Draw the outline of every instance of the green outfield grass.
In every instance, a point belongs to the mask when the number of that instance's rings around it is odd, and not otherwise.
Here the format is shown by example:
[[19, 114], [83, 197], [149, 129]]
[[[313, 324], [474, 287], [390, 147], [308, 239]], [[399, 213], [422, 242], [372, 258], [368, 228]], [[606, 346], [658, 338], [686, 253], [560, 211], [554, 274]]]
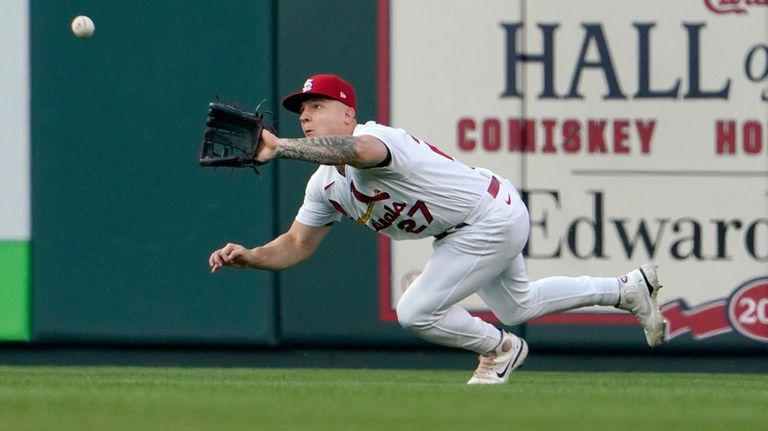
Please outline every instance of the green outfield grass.
[[623, 430], [768, 430], [768, 375], [627, 373], [515, 372], [509, 385], [481, 387], [463, 385], [469, 372], [445, 371], [302, 369], [209, 369], [82, 367], [0, 367], [0, 431], [50, 430], [184, 430], [388, 430]]

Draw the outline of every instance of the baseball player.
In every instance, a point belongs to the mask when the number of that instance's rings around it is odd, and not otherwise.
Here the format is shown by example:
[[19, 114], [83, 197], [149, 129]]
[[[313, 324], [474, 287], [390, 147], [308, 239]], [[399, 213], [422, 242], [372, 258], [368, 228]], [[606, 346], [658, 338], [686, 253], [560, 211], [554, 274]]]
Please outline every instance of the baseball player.
[[305, 139], [285, 139], [263, 130], [257, 160], [264, 163], [276, 158], [303, 160], [320, 165], [307, 184], [304, 200], [289, 230], [263, 246], [252, 248], [230, 243], [212, 253], [209, 260], [212, 273], [224, 267], [278, 270], [295, 266], [311, 256], [336, 221], [347, 217], [397, 241], [433, 237], [434, 252], [424, 269], [403, 294], [396, 308], [399, 324], [429, 342], [478, 352], [480, 361], [468, 384], [495, 384], [507, 382], [511, 372], [523, 364], [529, 351], [525, 340], [473, 316], [455, 304], [476, 292], [503, 324], [515, 325], [546, 314], [595, 305], [612, 306], [632, 312], [640, 323], [651, 348], [664, 343], [665, 324], [656, 299], [661, 286], [654, 266], [643, 265], [621, 277], [551, 277], [531, 282], [527, 275], [522, 251], [529, 235], [529, 214], [515, 187], [507, 180], [483, 168], [471, 168], [407, 131], [369, 122], [359, 125], [356, 118], [356, 98], [353, 86], [336, 75], [320, 74], [307, 79], [301, 90], [284, 98], [283, 107], [298, 114]]

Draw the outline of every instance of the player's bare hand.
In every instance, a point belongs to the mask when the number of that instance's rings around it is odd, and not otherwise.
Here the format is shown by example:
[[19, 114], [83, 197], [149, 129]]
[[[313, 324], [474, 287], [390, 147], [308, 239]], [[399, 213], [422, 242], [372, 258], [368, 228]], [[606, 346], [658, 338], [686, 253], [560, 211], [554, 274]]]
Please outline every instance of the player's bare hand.
[[261, 144], [258, 149], [256, 157], [257, 161], [262, 163], [266, 163], [276, 158], [277, 156], [277, 151], [280, 138], [268, 130], [263, 129], [261, 135]]
[[251, 266], [252, 257], [252, 250], [246, 248], [238, 244], [228, 243], [223, 247], [213, 252], [209, 259], [209, 264], [211, 268], [211, 272], [214, 273], [223, 267], [226, 266], [239, 269]]

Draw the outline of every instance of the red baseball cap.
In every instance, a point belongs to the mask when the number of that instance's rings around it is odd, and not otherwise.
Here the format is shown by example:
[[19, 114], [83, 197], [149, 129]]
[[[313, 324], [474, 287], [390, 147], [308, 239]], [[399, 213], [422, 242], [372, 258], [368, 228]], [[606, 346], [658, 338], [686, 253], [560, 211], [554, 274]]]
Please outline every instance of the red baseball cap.
[[328, 74], [318, 74], [310, 77], [306, 80], [301, 91], [291, 94], [283, 99], [282, 104], [288, 110], [298, 114], [303, 101], [312, 97], [322, 96], [339, 101], [348, 106], [356, 109], [356, 97], [353, 87], [346, 81], [336, 75]]

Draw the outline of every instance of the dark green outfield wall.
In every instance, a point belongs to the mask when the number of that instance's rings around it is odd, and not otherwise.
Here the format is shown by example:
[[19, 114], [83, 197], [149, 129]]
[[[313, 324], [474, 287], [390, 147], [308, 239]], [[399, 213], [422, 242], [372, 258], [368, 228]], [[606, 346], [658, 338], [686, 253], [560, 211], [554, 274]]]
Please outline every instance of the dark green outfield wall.
[[[367, 1], [153, 1], [31, 1], [32, 36], [33, 256], [32, 339], [39, 342], [230, 344], [271, 345], [278, 343], [379, 343], [413, 339], [393, 323], [379, 323], [376, 309], [377, 252], [375, 234], [350, 224], [340, 223], [311, 262], [280, 274], [226, 270], [213, 277], [207, 271], [207, 256], [228, 240], [253, 246], [267, 241], [290, 225], [303, 196], [303, 187], [314, 166], [298, 162], [278, 162], [264, 167], [259, 178], [249, 171], [208, 171], [197, 167], [196, 158], [208, 101], [217, 95], [252, 107], [266, 97], [265, 108], [274, 112], [278, 128], [285, 136], [300, 136], [297, 118], [278, 107], [281, 96], [299, 88], [310, 73], [330, 72], [346, 76], [358, 89], [360, 119], [375, 118], [376, 58], [376, 1]], [[83, 41], [72, 37], [67, 26], [73, 16], [83, 13], [92, 17], [97, 27], [94, 37]]]
[[[207, 273], [207, 258], [212, 249], [231, 239], [252, 243], [268, 240], [273, 234], [272, 218], [273, 180], [270, 170], [257, 179], [252, 172], [205, 171], [197, 166], [197, 152], [209, 100], [217, 95], [254, 105], [266, 96], [272, 103], [273, 75], [272, 1], [249, 0], [213, 2], [202, 1], [98, 0], [56, 1], [31, 1], [33, 282], [33, 337], [34, 341], [149, 343], [225, 343], [276, 344], [276, 293], [273, 274], [252, 272], [246, 276], [229, 271], [214, 278]], [[97, 26], [94, 38], [79, 41], [69, 32], [69, 21], [80, 12], [91, 15]]]

